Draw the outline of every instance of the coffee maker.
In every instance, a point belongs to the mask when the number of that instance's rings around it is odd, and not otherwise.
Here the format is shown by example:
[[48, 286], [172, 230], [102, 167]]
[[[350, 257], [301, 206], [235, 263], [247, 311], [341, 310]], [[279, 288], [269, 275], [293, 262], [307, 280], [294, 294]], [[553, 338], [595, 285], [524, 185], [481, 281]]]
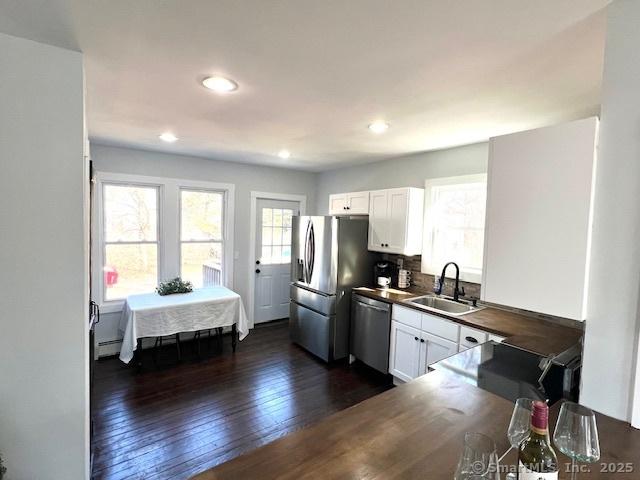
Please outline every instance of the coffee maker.
[[378, 286], [382, 288], [386, 288], [390, 287], [392, 274], [391, 269], [391, 264], [387, 261], [379, 261], [374, 264], [374, 283]]

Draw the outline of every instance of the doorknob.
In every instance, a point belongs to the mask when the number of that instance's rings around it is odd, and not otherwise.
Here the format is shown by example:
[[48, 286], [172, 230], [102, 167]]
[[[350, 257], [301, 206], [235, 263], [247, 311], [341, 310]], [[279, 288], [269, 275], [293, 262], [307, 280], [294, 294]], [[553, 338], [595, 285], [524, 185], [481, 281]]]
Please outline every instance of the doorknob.
[[260, 269], [256, 269], [255, 272], [256, 273], [258, 274], [262, 271]]

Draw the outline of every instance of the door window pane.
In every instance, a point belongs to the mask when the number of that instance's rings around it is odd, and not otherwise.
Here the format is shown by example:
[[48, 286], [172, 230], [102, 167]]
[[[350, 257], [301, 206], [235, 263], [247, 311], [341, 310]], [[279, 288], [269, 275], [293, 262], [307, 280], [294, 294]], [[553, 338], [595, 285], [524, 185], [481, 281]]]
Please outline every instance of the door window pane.
[[262, 246], [260, 262], [263, 264], [268, 264], [272, 263], [271, 260], [271, 254], [272, 248], [269, 244], [269, 246], [263, 246], [265, 245]]
[[262, 222], [263, 226], [272, 226], [273, 224], [273, 215], [272, 217], [273, 210], [268, 208], [263, 208], [262, 213]]
[[157, 238], [157, 220], [158, 216], [157, 205], [157, 188], [151, 187], [120, 185], [109, 184], [104, 186], [104, 218], [105, 242], [127, 242], [150, 241], [155, 242]]
[[263, 227], [262, 232], [262, 245], [271, 245], [272, 243], [272, 227]]
[[128, 295], [153, 292], [157, 285], [157, 244], [106, 244], [105, 249], [104, 284], [105, 288], [105, 301], [125, 299]]
[[272, 245], [282, 245], [282, 228], [278, 227], [274, 227], [273, 229], [272, 238]]
[[267, 208], [262, 208], [262, 219], [261, 256], [260, 261], [264, 264], [281, 264], [290, 263], [291, 255], [291, 227], [293, 212], [291, 209]]
[[292, 220], [293, 212], [292, 210], [283, 210], [283, 226], [286, 227], [290, 228], [292, 224]]
[[181, 270], [183, 279], [192, 282], [194, 288], [200, 288], [223, 284], [222, 269], [222, 243], [218, 242], [212, 243], [182, 243], [181, 250]]
[[282, 209], [273, 209], [273, 225], [276, 226], [281, 227], [282, 225], [283, 220]]
[[285, 245], [291, 245], [291, 228], [285, 228], [284, 230], [283, 228], [282, 244]]

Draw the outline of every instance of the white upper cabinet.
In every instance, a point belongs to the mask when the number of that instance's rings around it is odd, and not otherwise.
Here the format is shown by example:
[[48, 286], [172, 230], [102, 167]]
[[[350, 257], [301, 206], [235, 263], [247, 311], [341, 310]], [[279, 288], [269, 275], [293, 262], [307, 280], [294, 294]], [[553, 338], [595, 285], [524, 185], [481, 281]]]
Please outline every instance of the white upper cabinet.
[[588, 279], [588, 258], [591, 232], [592, 198], [594, 180], [598, 120], [594, 117], [559, 125], [494, 138], [490, 140], [482, 297], [485, 301], [583, 321], [586, 315], [586, 286]]
[[329, 215], [365, 215], [369, 214], [369, 191], [363, 192], [356, 192], [336, 194], [330, 195], [329, 200]]
[[329, 215], [339, 215], [346, 214], [347, 198], [347, 194], [334, 194], [329, 196]]
[[369, 250], [390, 253], [394, 253], [406, 255], [417, 255], [421, 253], [422, 241], [422, 228], [424, 200], [424, 190], [416, 188], [399, 188], [395, 189], [379, 190], [369, 192], [369, 227], [368, 246]]

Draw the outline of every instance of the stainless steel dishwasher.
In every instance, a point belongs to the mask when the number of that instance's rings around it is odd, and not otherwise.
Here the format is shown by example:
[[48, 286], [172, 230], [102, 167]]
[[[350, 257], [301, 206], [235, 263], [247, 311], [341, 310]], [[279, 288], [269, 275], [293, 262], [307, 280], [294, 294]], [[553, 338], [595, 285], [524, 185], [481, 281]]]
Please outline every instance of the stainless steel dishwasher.
[[353, 293], [352, 295], [350, 345], [350, 353], [364, 363], [384, 373], [388, 373], [389, 351], [391, 316], [391, 305]]

